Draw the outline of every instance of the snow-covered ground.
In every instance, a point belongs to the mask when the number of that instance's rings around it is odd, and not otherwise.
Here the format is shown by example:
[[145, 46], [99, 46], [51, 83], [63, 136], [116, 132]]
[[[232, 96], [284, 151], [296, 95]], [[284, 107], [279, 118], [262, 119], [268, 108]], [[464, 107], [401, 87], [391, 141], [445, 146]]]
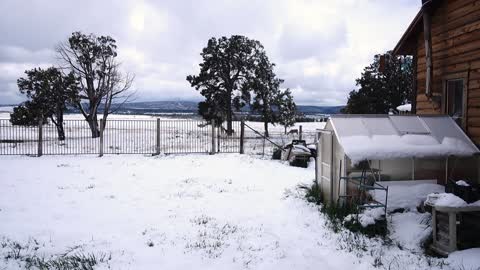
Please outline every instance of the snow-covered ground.
[[[110, 120], [154, 120], [158, 118], [162, 120], [179, 120], [184, 119], [175, 116], [179, 114], [173, 114], [173, 116], [166, 116], [166, 114], [162, 114], [161, 116], [147, 115], [132, 115], [116, 114], [112, 114], [107, 118]], [[294, 129], [298, 129], [301, 124], [303, 132], [313, 132], [319, 129], [323, 129], [326, 123], [327, 122], [300, 122], [302, 123], [297, 123], [292, 127], [291, 127], [286, 130]], [[7, 110], [12, 110], [13, 107], [0, 107], [0, 119], [10, 119], [10, 112]], [[246, 124], [258, 131], [264, 131], [264, 126], [263, 122], [258, 122], [246, 121]], [[275, 133], [284, 133], [284, 127], [278, 124], [274, 125], [269, 123], [269, 131]], [[84, 116], [80, 114], [66, 114], [64, 118], [66, 120], [84, 120]], [[200, 120], [201, 118], [197, 116], [192, 115], [193, 118]]]
[[416, 249], [385, 243], [378, 239], [371, 239], [344, 231], [335, 234], [326, 224], [326, 220], [315, 205], [306, 202], [298, 185], [311, 182], [314, 177], [314, 163], [307, 169], [291, 167], [279, 161], [264, 160], [245, 155], [231, 154], [210, 155], [158, 156], [107, 156], [102, 158], [79, 156], [45, 156], [41, 158], [21, 157], [0, 157], [0, 269], [19, 269], [19, 259], [4, 259], [11, 246], [2, 243], [14, 241], [26, 246], [28, 242], [36, 245], [27, 252], [47, 257], [64, 253], [109, 254], [112, 258], [96, 269], [201, 269], [372, 269], [376, 267], [380, 269], [474, 269], [476, 250], [456, 253], [451, 259], [443, 260], [426, 257]]

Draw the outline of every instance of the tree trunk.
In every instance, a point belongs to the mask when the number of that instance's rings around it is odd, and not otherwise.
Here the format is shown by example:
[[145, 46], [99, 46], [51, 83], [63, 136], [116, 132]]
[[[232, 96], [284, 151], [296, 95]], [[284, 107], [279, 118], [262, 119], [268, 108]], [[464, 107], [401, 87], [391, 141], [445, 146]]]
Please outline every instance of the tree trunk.
[[264, 121], [264, 127], [265, 133], [265, 137], [269, 137], [268, 126], [268, 121]]
[[232, 90], [228, 90], [227, 93], [228, 93], [227, 98], [228, 96], [227, 105], [227, 135], [230, 136], [233, 134], [232, 121], [232, 100], [231, 98]]
[[58, 138], [60, 141], [64, 141], [65, 139], [65, 133], [63, 125], [63, 122], [62, 122], [57, 125], [56, 126], [58, 137]]
[[285, 136], [287, 133], [287, 128], [288, 127], [284, 126], [284, 130]]
[[87, 121], [91, 130], [92, 138], [97, 138], [100, 136], [100, 132], [97, 119], [97, 115], [95, 114], [93, 114], [88, 116]]
[[57, 132], [58, 140], [63, 141], [65, 140], [65, 133], [63, 123], [63, 111], [64, 109], [61, 103], [58, 107], [57, 105], [57, 110], [55, 114], [50, 116], [51, 121], [53, 122], [57, 130]]
[[65, 140], [65, 133], [63, 123], [63, 111], [61, 111], [61, 112], [57, 114], [57, 120], [56, 127], [58, 135], [58, 139], [61, 141]]

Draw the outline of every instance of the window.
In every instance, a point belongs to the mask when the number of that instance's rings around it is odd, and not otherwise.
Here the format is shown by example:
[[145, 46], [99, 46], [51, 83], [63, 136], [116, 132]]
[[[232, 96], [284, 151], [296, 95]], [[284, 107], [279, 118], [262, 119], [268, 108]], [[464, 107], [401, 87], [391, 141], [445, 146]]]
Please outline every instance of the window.
[[465, 78], [458, 78], [452, 79], [445, 79], [445, 92], [444, 99], [445, 97], [444, 108], [444, 112], [448, 115], [452, 117], [453, 119], [460, 127], [465, 128], [465, 121], [466, 107], [465, 101], [466, 95], [466, 91]]

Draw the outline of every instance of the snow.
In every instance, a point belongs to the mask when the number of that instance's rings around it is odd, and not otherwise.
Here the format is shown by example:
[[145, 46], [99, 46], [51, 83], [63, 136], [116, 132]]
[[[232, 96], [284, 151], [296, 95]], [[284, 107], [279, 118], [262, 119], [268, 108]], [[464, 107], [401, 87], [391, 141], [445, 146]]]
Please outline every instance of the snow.
[[[411, 211], [416, 211], [417, 206], [421, 205], [422, 202], [426, 200], [428, 195], [436, 192], [440, 193], [445, 191], [444, 187], [440, 185], [432, 183], [423, 183], [425, 182], [416, 183], [416, 181], [397, 181], [389, 183], [388, 180], [384, 182], [379, 182], [384, 186], [388, 186], [388, 200], [387, 207], [388, 211], [392, 211], [398, 209], [403, 209]], [[384, 202], [385, 198], [385, 192], [378, 190], [374, 190], [369, 192], [375, 200], [380, 202]]]
[[463, 180], [459, 180], [455, 182], [457, 184], [455, 185], [467, 187], [471, 186], [465, 181]]
[[429, 194], [425, 203], [426, 204], [433, 206], [442, 207], [459, 207], [466, 206], [467, 204], [464, 200], [451, 193], [431, 193], [433, 194]]
[[0, 116], [1, 118], [2, 114], [4, 114], [8, 115], [9, 118], [9, 113], [12, 113], [13, 112], [13, 108], [15, 107], [12, 106], [0, 106]]
[[[171, 116], [168, 116], [168, 113], [162, 113], [162, 115], [150, 115], [110, 114], [108, 117], [109, 120], [156, 120], [154, 119], [168, 120], [197, 119], [201, 120], [201, 117], [197, 115], [191, 114], [183, 114], [187, 117], [179, 117], [180, 113], [176, 113]], [[299, 129], [300, 125], [302, 126], [302, 131], [307, 133], [314, 132], [318, 129], [324, 129], [326, 122], [297, 122], [293, 127], [289, 127], [287, 131], [291, 129]], [[0, 119], [10, 119], [10, 114], [13, 110], [13, 107], [0, 107]], [[270, 132], [284, 134], [284, 127], [278, 124], [274, 125], [269, 122], [268, 127]], [[264, 131], [264, 123], [260, 122], [246, 121], [245, 123], [254, 129], [258, 131]], [[84, 116], [81, 114], [65, 114], [64, 120], [85, 120]], [[247, 132], [250, 129], [246, 129]]]
[[[315, 265], [328, 265], [330, 269], [342, 269], [360, 263], [353, 254], [332, 249], [336, 241], [324, 236], [325, 226], [317, 208], [296, 197], [287, 195], [303, 181], [312, 181], [313, 169], [304, 169], [287, 166], [281, 163], [232, 154], [228, 155], [201, 155], [152, 157], [130, 156], [111, 156], [100, 158], [75, 156], [31, 158], [25, 157], [1, 157], [0, 175], [2, 175], [0, 205], [0, 238], [5, 237], [23, 243], [32, 238], [46, 245], [40, 251], [46, 254], [60, 254], [70, 247], [79, 245], [92, 252], [107, 252], [112, 254], [111, 269], [239, 269], [250, 268], [274, 269], [309, 268]], [[357, 269], [369, 269], [370, 262], [359, 264]], [[7, 269], [16, 269], [9, 263]]]
[[449, 263], [452, 268], [459, 269], [472, 270], [476, 270], [480, 269], [480, 248], [471, 248], [473, 249], [469, 249], [460, 251], [456, 251], [450, 254], [446, 262]]
[[441, 156], [448, 156], [452, 155], [459, 156], [470, 156], [476, 152], [472, 150], [472, 146], [458, 139], [446, 137], [440, 143], [430, 136], [410, 134], [401, 136], [393, 135], [354, 136], [342, 137], [340, 140], [345, 151], [354, 164], [366, 159], [382, 160], [391, 159], [415, 157], [419, 158]]
[[[388, 196], [387, 211], [389, 212], [390, 228], [390, 238], [395, 241], [404, 248], [416, 252], [422, 252], [422, 244], [430, 235], [432, 231], [428, 221], [432, 218], [430, 213], [419, 213], [416, 208], [427, 198], [428, 194], [435, 192], [444, 192], [444, 187], [434, 183], [426, 183], [429, 181], [386, 181], [379, 183], [384, 186], [388, 186], [389, 191]], [[375, 200], [383, 203], [385, 199], [385, 191], [373, 190], [369, 192]], [[405, 212], [399, 213], [391, 213], [394, 211], [402, 208]]]
[[[358, 221], [362, 227], [368, 227], [369, 225], [373, 225], [384, 216], [385, 213], [383, 208], [368, 208], [358, 214]], [[343, 219], [347, 222], [351, 221], [352, 219], [356, 218], [356, 214], [351, 214]]]
[[422, 243], [432, 234], [432, 230], [428, 222], [431, 218], [431, 214], [427, 213], [420, 213], [414, 210], [403, 213], [399, 213], [391, 214], [390, 221], [391, 219], [391, 239], [398, 242], [401, 246], [407, 249], [418, 252], [422, 252]]
[[379, 160], [405, 158], [415, 157], [419, 158], [430, 157], [443, 157], [452, 155], [457, 156], [470, 156], [480, 152], [479, 150], [451, 118], [446, 116], [400, 116], [378, 115], [373, 116], [367, 115], [335, 115], [330, 118], [333, 128], [342, 148], [347, 156], [351, 159], [354, 164], [366, 159], [370, 160], [374, 159]]
[[[211, 152], [211, 127], [200, 125], [202, 120], [198, 117], [162, 116], [158, 117], [145, 115], [117, 115], [113, 114], [108, 117], [109, 121], [104, 134], [105, 153], [109, 154], [126, 153], [147, 154], [155, 153], [156, 145], [156, 119], [161, 119], [160, 128], [161, 132], [160, 145], [160, 151], [165, 153], [176, 152]], [[97, 154], [99, 150], [99, 140], [91, 138], [88, 124], [80, 114], [66, 114], [64, 123], [66, 140], [61, 142], [57, 141], [57, 131], [52, 123], [43, 126], [44, 154], [72, 153]], [[20, 143], [8, 143], [0, 144], [0, 152], [11, 154], [36, 154], [38, 146], [35, 140], [38, 136], [38, 129], [34, 127], [12, 126], [8, 120], [10, 115], [0, 113], [0, 140], [9, 140], [24, 141]], [[244, 143], [245, 153], [270, 156], [276, 146], [263, 138], [249, 128], [245, 128], [245, 139]], [[270, 140], [281, 146], [289, 143], [294, 139], [298, 139], [298, 134], [285, 135], [283, 125], [270, 125]], [[296, 123], [295, 129], [301, 124], [303, 128], [302, 138], [308, 143], [316, 142], [316, 130], [324, 127], [324, 122]], [[234, 122], [235, 139], [220, 144], [221, 152], [239, 152], [239, 146], [238, 141], [240, 128], [240, 121]], [[245, 122], [256, 130], [263, 135], [263, 122]]]
[[410, 112], [412, 107], [412, 105], [410, 104], [405, 104], [398, 106], [396, 109], [399, 111], [406, 112]]
[[[332, 269], [372, 269], [379, 259], [388, 269], [450, 269], [442, 265], [443, 259], [427, 258], [421, 253], [399, 248], [395, 245], [384, 245], [381, 239], [356, 236], [347, 231], [333, 232], [316, 205], [306, 202], [298, 185], [310, 183], [314, 177], [314, 165], [306, 169], [288, 166], [285, 162], [265, 160], [239, 154], [220, 154], [216, 155], [175, 155], [151, 157], [134, 155], [96, 157], [86, 156], [45, 156], [40, 158], [7, 156], [0, 157], [0, 191], [0, 243], [7, 239], [24, 244], [37, 240], [39, 249], [33, 252], [46, 256], [62, 254], [70, 249], [97, 254], [112, 254], [108, 265], [100, 265], [97, 269]], [[3, 259], [10, 249], [0, 246], [0, 269], [21, 269], [17, 261]]]
[[311, 155], [311, 151], [310, 148], [307, 147], [302, 145], [293, 145], [291, 152], [296, 155]]

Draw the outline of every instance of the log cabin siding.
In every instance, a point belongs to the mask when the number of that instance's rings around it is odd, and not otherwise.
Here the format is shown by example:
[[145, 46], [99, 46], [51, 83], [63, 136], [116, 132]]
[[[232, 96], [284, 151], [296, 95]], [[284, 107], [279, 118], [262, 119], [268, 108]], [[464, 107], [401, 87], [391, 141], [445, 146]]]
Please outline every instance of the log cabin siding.
[[444, 100], [444, 85], [445, 77], [454, 74], [461, 74], [466, 77], [466, 103], [465, 128], [467, 133], [476, 144], [480, 146], [480, 0], [445, 0], [431, 15], [431, 21], [432, 59], [433, 67], [432, 94], [441, 100], [440, 104], [425, 96], [426, 82], [426, 68], [424, 35], [421, 30], [416, 36], [416, 54], [417, 62], [416, 83], [417, 87], [416, 114], [445, 114], [442, 104]]

